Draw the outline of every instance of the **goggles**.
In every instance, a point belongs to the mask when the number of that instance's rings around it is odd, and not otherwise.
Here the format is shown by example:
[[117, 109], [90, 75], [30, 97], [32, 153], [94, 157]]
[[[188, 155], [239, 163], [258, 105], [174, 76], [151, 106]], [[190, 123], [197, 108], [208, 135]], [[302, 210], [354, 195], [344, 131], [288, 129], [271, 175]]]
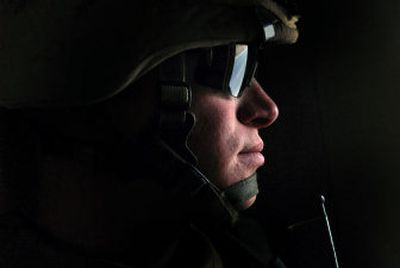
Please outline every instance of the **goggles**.
[[178, 105], [185, 106], [189, 103], [190, 95], [188, 86], [196, 85], [213, 89], [234, 97], [240, 97], [244, 90], [248, 87], [256, 72], [257, 64], [257, 51], [267, 42], [275, 38], [276, 40], [275, 24], [277, 20], [276, 17], [261, 9], [257, 9], [256, 14], [261, 24], [263, 31], [263, 38], [257, 42], [248, 44], [234, 43], [226, 45], [217, 46], [210, 48], [201, 48], [189, 50], [179, 54], [167, 60], [160, 65], [160, 77], [161, 87], [172, 92], [166, 93], [165, 91], [166, 102], [173, 103], [181, 103]]
[[256, 47], [244, 44], [229, 44], [231, 45], [220, 46], [204, 49], [197, 49], [186, 52], [186, 59], [190, 82], [198, 85], [204, 87], [212, 88], [213, 90], [217, 90], [234, 97], [240, 97], [243, 92], [250, 83], [255, 74], [257, 66], [257, 51]]

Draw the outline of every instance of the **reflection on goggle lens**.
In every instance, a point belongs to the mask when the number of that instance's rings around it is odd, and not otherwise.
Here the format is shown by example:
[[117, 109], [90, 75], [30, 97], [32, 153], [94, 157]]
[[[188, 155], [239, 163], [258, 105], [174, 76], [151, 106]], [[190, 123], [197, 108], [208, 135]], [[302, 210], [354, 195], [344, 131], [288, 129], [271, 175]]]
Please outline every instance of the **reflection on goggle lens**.
[[[243, 91], [249, 84], [255, 72], [256, 64], [254, 49], [250, 46], [243, 44], [233, 44], [231, 45], [219, 46], [204, 50], [198, 53], [195, 53], [196, 59], [190, 68], [195, 68], [194, 73], [194, 82], [202, 86], [208, 87], [217, 90], [235, 97], [239, 97]], [[187, 55], [194, 55], [190, 53]]]
[[245, 74], [248, 55], [248, 46], [246, 45], [237, 45], [236, 47], [236, 51], [234, 61], [232, 73], [230, 79], [229, 86], [231, 93], [231, 95], [236, 97], [240, 94], [240, 90], [244, 81]]

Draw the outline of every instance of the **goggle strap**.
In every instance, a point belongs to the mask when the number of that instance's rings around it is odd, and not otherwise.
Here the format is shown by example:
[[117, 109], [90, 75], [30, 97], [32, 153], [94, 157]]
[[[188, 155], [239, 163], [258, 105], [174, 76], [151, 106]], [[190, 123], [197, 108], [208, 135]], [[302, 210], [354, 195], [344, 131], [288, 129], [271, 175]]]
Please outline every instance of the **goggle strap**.
[[184, 85], [185, 84], [180, 85], [162, 84], [161, 83], [160, 102], [161, 106], [162, 104], [162, 108], [173, 110], [186, 110], [189, 108], [191, 100], [191, 92], [188, 86]]
[[181, 53], [175, 56], [168, 59], [159, 66], [160, 99], [160, 105], [162, 109], [173, 111], [186, 111], [190, 107], [191, 99], [191, 91], [187, 83], [186, 58], [186, 53]]

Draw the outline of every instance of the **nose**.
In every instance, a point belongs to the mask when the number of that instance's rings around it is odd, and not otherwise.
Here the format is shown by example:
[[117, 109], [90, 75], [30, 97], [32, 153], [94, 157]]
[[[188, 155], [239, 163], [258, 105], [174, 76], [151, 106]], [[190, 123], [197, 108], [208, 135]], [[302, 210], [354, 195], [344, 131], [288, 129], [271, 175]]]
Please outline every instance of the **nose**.
[[239, 100], [239, 106], [237, 112], [237, 117], [240, 122], [244, 124], [258, 129], [265, 128], [269, 126], [278, 118], [279, 112], [277, 105], [275, 103], [264, 90], [258, 82], [254, 78], [249, 87], [243, 93]]

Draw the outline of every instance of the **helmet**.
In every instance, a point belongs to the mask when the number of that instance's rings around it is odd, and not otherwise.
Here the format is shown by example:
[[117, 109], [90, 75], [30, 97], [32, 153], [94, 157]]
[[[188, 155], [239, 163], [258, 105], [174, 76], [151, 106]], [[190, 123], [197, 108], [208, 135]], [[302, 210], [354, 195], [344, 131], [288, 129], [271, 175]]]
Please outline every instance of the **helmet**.
[[266, 23], [265, 32], [268, 41], [273, 42], [294, 43], [297, 39], [296, 16], [289, 15], [286, 9], [271, 0], [177, 0], [163, 1], [157, 0], [139, 1], [119, 0], [115, 1], [97, 0], [77, 0], [63, 1], [37, 0], [35, 1], [1, 1], [0, 6], [0, 70], [0, 106], [11, 108], [84, 105], [107, 99], [121, 91], [133, 82], [166, 59], [183, 51], [194, 48], [215, 46], [235, 42], [260, 41], [261, 32], [260, 21]]

